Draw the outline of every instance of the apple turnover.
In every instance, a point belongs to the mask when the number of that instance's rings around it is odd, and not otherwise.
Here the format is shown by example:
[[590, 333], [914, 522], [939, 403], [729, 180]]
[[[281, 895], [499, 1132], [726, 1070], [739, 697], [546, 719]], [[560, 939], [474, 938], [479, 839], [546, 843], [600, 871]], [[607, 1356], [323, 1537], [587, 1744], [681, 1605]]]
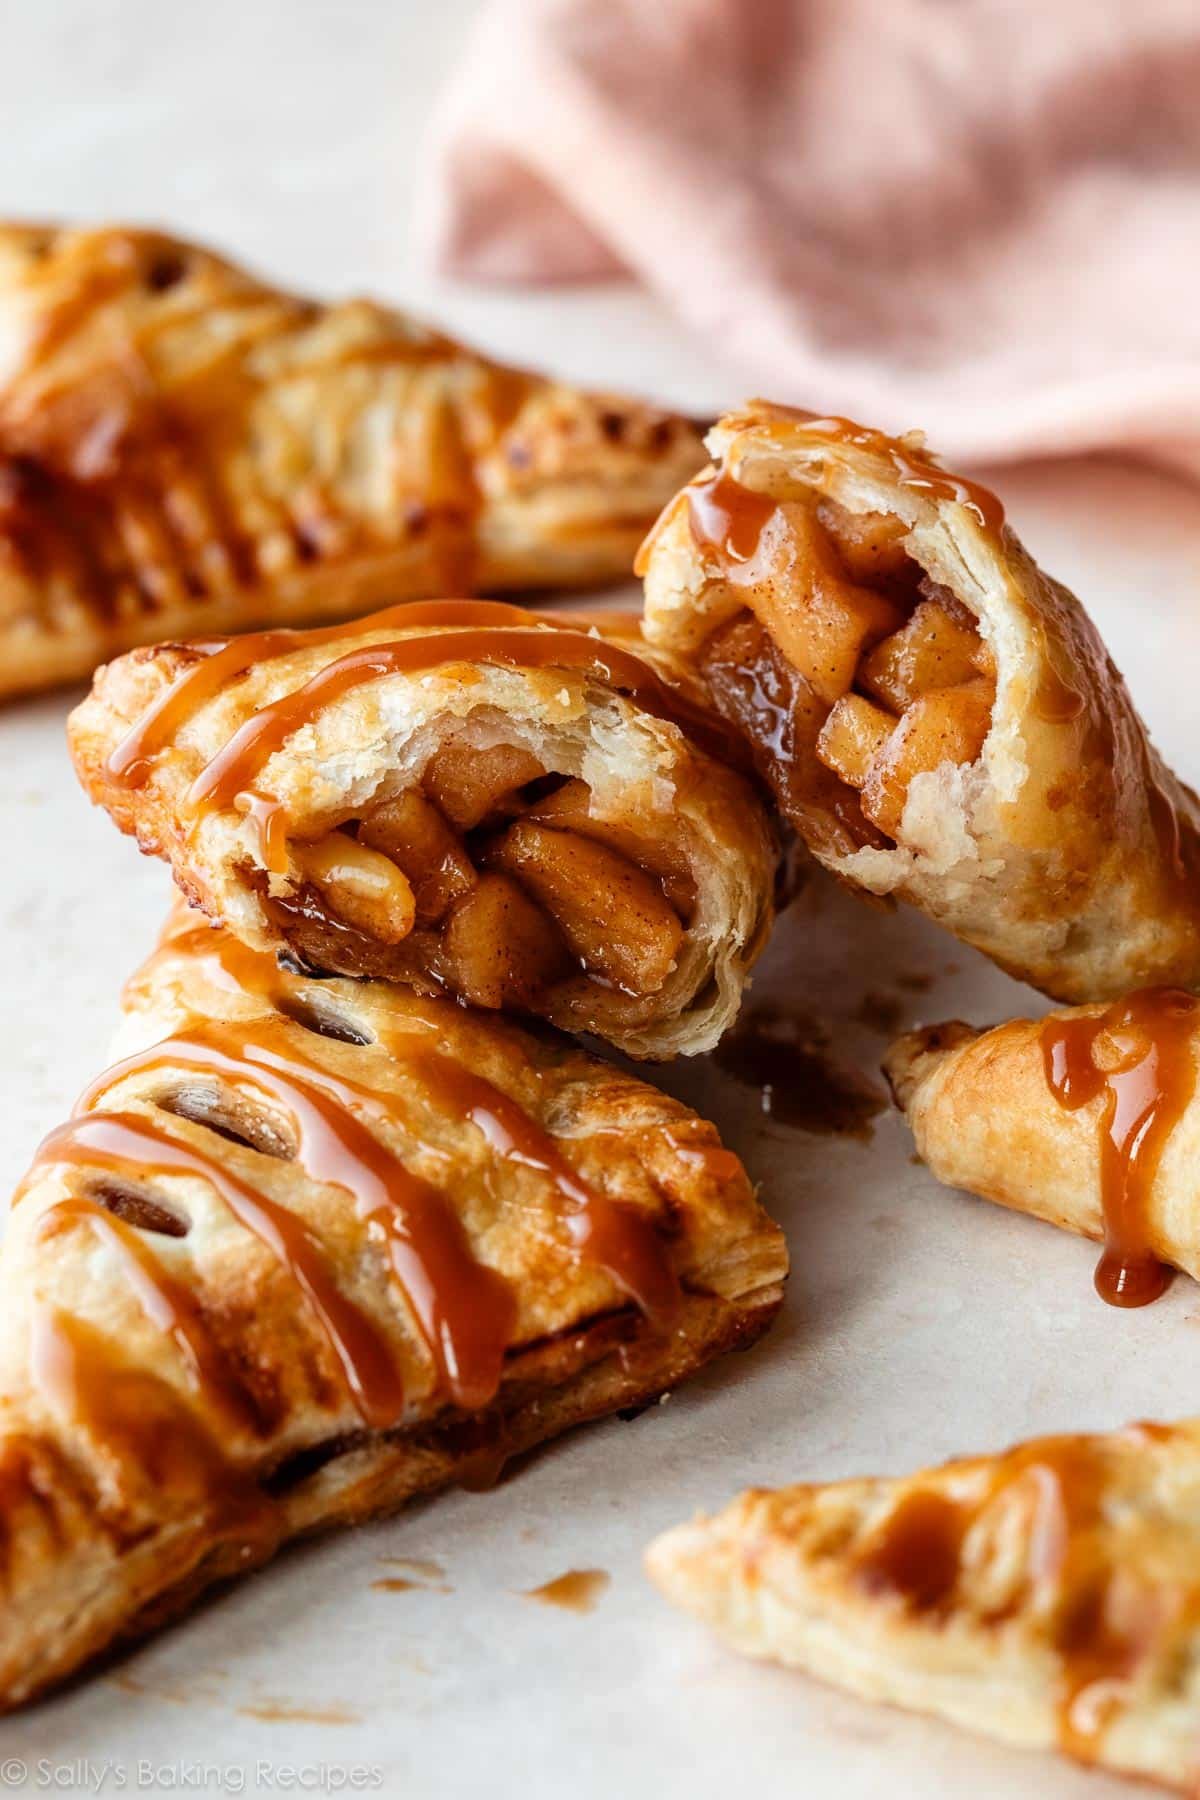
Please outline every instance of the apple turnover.
[[112, 228], [77, 230], [0, 226], [0, 696], [85, 676], [102, 660], [148, 640], [356, 615], [388, 599], [506, 589], [589, 585], [628, 577], [637, 544], [665, 499], [703, 463], [701, 440], [689, 422], [630, 400], [590, 393], [499, 365], [394, 311], [362, 300], [323, 306], [277, 290], [204, 250], [156, 232]]
[[777, 842], [765, 807], [748, 780], [724, 760], [738, 749], [685, 668], [641, 644], [636, 623], [613, 616], [593, 625], [538, 617], [500, 602], [413, 602], [348, 627], [141, 649], [107, 667], [70, 723], [74, 754], [85, 787], [144, 848], [166, 857], [187, 896], [256, 949], [284, 950], [311, 969], [405, 981], [485, 1008], [527, 1011], [568, 1029], [593, 1032], [637, 1057], [708, 1050], [736, 1013], [746, 973], [769, 928]]
[[1200, 1160], [1200, 999], [1181, 990], [1151, 988], [1104, 1005], [1056, 1011], [1037, 1021], [1018, 1019], [982, 1033], [958, 1022], [911, 1032], [893, 1046], [884, 1065], [921, 1157], [940, 1181], [1105, 1243], [1095, 1281], [1102, 1298], [1121, 1306], [1141, 1306], [1161, 1294], [1172, 1266], [1200, 1279], [1200, 1212], [1196, 1198], [1196, 1169]]
[[1195, 1792], [1200, 1765], [1200, 1427], [1140, 1425], [1112, 1434], [1050, 1438], [899, 1479], [865, 1479], [745, 1493], [719, 1514], [669, 1531], [648, 1549], [648, 1572], [667, 1597], [704, 1620], [737, 1650], [807, 1671], [869, 1700], [891, 1702], [1027, 1748], [1058, 1748], [1079, 1760]]
[[69, 1122], [48, 1134], [18, 1192], [0, 1257], [1, 1521], [6, 1589], [0, 1632], [0, 1705], [21, 1704], [117, 1639], [142, 1632], [181, 1609], [207, 1584], [261, 1563], [287, 1538], [376, 1515], [453, 1481], [483, 1482], [508, 1458], [584, 1420], [645, 1404], [720, 1352], [752, 1343], [777, 1311], [787, 1267], [783, 1237], [758, 1205], [740, 1161], [685, 1106], [556, 1039], [398, 987], [297, 976], [199, 919], [176, 916], [163, 946], [128, 988], [123, 1060], [90, 1085]]
[[942, 469], [914, 437], [894, 440], [870, 430], [756, 401], [718, 424], [708, 441], [716, 462], [671, 502], [640, 553], [649, 640], [695, 659], [721, 712], [744, 733], [783, 813], [826, 867], [863, 891], [906, 898], [1014, 974], [1064, 1002], [1112, 997], [1143, 984], [1200, 980], [1200, 805], [1160, 761], [1095, 630], [1074, 597], [1040, 571], [1007, 526], [995, 495]]

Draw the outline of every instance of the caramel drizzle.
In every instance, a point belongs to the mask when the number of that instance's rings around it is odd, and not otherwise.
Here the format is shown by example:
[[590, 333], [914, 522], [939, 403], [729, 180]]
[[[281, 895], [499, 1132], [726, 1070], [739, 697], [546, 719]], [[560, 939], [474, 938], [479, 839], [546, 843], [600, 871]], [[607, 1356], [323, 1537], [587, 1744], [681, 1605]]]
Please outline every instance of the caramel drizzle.
[[[250, 666], [296, 651], [379, 630], [405, 628], [406, 638], [361, 648], [327, 665], [298, 690], [264, 707], [247, 719], [191, 786], [188, 803], [195, 808], [215, 808], [236, 802], [269, 757], [323, 706], [358, 685], [381, 676], [430, 670], [462, 659], [511, 667], [576, 669], [635, 700], [647, 713], [679, 727], [719, 761], [744, 761], [733, 737], [713, 714], [661, 678], [644, 660], [621, 646], [504, 603], [454, 600], [400, 605], [358, 621], [311, 631], [276, 631], [194, 646], [203, 656], [174, 681], [113, 750], [106, 765], [110, 779], [124, 787], [140, 787], [149, 777], [155, 756], [190, 717]], [[273, 800], [248, 791], [239, 802], [257, 816], [261, 836], [272, 821]]]
[[222, 1353], [215, 1342], [190, 1291], [163, 1268], [135, 1229], [94, 1200], [79, 1195], [50, 1206], [38, 1221], [37, 1236], [43, 1240], [54, 1236], [65, 1226], [84, 1224], [116, 1253], [124, 1275], [149, 1322], [172, 1339], [188, 1364], [196, 1390], [214, 1400], [237, 1428], [255, 1428], [257, 1421], [245, 1390], [233, 1380]]
[[1180, 989], [1147, 989], [1116, 1002], [1095, 1016], [1047, 1018], [1040, 1031], [1046, 1081], [1059, 1104], [1073, 1112], [1099, 1098], [1100, 1182], [1106, 1245], [1095, 1275], [1096, 1289], [1109, 1304], [1125, 1307], [1141, 1306], [1160, 1297], [1171, 1276], [1155, 1254], [1151, 1201], [1161, 1155], [1195, 1088], [1193, 1049], [1200, 1001]]
[[300, 688], [252, 714], [194, 780], [187, 797], [188, 807], [201, 812], [231, 806], [288, 738], [312, 720], [322, 709], [362, 683], [395, 674], [414, 674], [458, 662], [483, 663], [520, 670], [543, 669], [578, 670], [603, 685], [632, 697], [644, 711], [679, 727], [720, 760], [729, 761], [735, 756], [728, 733], [712, 715], [669, 687], [641, 659], [615, 644], [565, 629], [536, 629], [525, 628], [448, 631], [366, 646], [328, 664]]
[[[110, 1120], [149, 1131], [148, 1120], [90, 1112], [111, 1088], [129, 1075], [192, 1069], [257, 1093], [292, 1120], [301, 1164], [313, 1179], [338, 1185], [352, 1196], [358, 1217], [386, 1233], [391, 1265], [451, 1398], [468, 1410], [486, 1404], [497, 1390], [516, 1315], [514, 1299], [500, 1275], [475, 1259], [461, 1225], [442, 1191], [410, 1171], [373, 1132], [395, 1118], [393, 1105], [371, 1090], [319, 1067], [297, 1050], [271, 1019], [232, 1026], [202, 1023], [107, 1070], [80, 1098], [75, 1124], [52, 1135], [38, 1160], [96, 1161], [95, 1139]], [[564, 1231], [577, 1253], [604, 1269], [657, 1327], [667, 1330], [678, 1315], [682, 1290], [653, 1222], [593, 1188], [564, 1158], [551, 1137], [504, 1091], [440, 1053], [410, 1043], [411, 1033], [393, 1033], [387, 1048], [425, 1087], [441, 1110], [473, 1121], [497, 1157], [544, 1173], [565, 1203]], [[286, 1003], [288, 982], [272, 959], [209, 927], [189, 925], [185, 917], [170, 921], [162, 953], [188, 955], [191, 945], [209, 978], [228, 989], [259, 993], [272, 1004]], [[339, 1320], [336, 1347], [354, 1391], [370, 1398], [378, 1379], [375, 1347]], [[207, 1178], [216, 1164], [169, 1139], [176, 1157]], [[394, 1400], [387, 1389], [371, 1416]], [[120, 1147], [108, 1146], [115, 1167]]]
[[[448, 1114], [472, 1118], [496, 1155], [546, 1173], [568, 1204], [567, 1229], [576, 1247], [606, 1270], [654, 1322], [670, 1325], [682, 1301], [678, 1281], [658, 1233], [626, 1205], [608, 1199], [580, 1176], [563, 1156], [551, 1135], [538, 1127], [528, 1112], [497, 1086], [445, 1055], [414, 1046], [411, 1032], [393, 1031], [385, 1039], [388, 1053], [420, 1079]], [[276, 1009], [283, 1008], [295, 983], [269, 954], [243, 945], [228, 932], [196, 921], [188, 909], [182, 906], [168, 922], [158, 954], [178, 955], [199, 966], [202, 975], [224, 990], [260, 996]], [[721, 1150], [707, 1154], [728, 1159], [730, 1168], [741, 1168], [732, 1152]], [[325, 1081], [330, 1079], [314, 1065], [304, 1064], [307, 1075]], [[374, 1100], [366, 1090], [357, 1090], [363, 1104]]]
[[80, 1100], [80, 1111], [94, 1105], [104, 1092], [129, 1075], [183, 1068], [211, 1074], [240, 1087], [249, 1087], [286, 1111], [296, 1127], [300, 1163], [312, 1179], [337, 1185], [352, 1196], [358, 1218], [386, 1232], [391, 1264], [452, 1399], [466, 1409], [482, 1406], [495, 1394], [515, 1316], [515, 1304], [505, 1282], [492, 1270], [474, 1259], [460, 1222], [440, 1190], [413, 1173], [356, 1116], [356, 1110], [380, 1127], [391, 1115], [375, 1093], [312, 1064], [284, 1040], [274, 1021], [233, 1026], [204, 1025], [131, 1057], [105, 1073]]
[[[759, 404], [763, 415], [801, 425], [801, 439], [825, 440], [865, 450], [889, 463], [899, 485], [941, 503], [954, 503], [970, 511], [983, 530], [996, 537], [1005, 523], [1004, 507], [996, 494], [981, 484], [942, 469], [930, 454], [914, 449], [880, 431], [839, 416], [816, 418], [801, 410], [766, 402]], [[750, 581], [763, 533], [782, 502], [774, 496], [744, 485], [723, 462], [684, 488], [694, 542], [720, 551], [731, 565], [725, 571], [731, 580]], [[671, 502], [649, 534], [635, 561], [635, 573], [645, 575], [651, 549], [677, 502]], [[748, 415], [744, 425], [752, 430], [759, 421], [759, 414]]]
[[743, 485], [722, 464], [708, 475], [696, 479], [685, 490], [692, 536], [697, 543], [717, 548], [735, 567], [728, 572], [734, 580], [751, 578], [762, 535], [779, 508], [775, 498]]
[[36, 1169], [56, 1165], [94, 1168], [145, 1178], [184, 1175], [205, 1180], [222, 1198], [242, 1225], [264, 1244], [305, 1295], [337, 1359], [361, 1417], [375, 1428], [395, 1423], [404, 1405], [402, 1382], [387, 1342], [369, 1317], [343, 1295], [330, 1275], [322, 1248], [302, 1222], [198, 1148], [169, 1134], [158, 1122], [137, 1113], [84, 1113], [49, 1133], [36, 1154], [33, 1167], [13, 1199], [19, 1202]]
[[564, 1224], [578, 1252], [604, 1269], [658, 1328], [669, 1329], [677, 1317], [683, 1296], [664, 1244], [651, 1224], [625, 1203], [613, 1201], [586, 1182], [565, 1159], [553, 1141], [516, 1102], [495, 1085], [438, 1052], [401, 1050], [389, 1045], [436, 1092], [441, 1105], [472, 1120], [497, 1156], [547, 1175], [568, 1205]]
[[519, 607], [499, 602], [435, 601], [405, 603], [381, 610], [358, 621], [309, 630], [283, 629], [242, 635], [230, 640], [192, 640], [187, 648], [203, 659], [186, 668], [145, 712], [107, 758], [107, 775], [118, 785], [136, 789], [148, 780], [154, 757], [172, 738], [180, 726], [248, 668], [299, 650], [334, 642], [349, 634], [411, 626], [418, 629], [465, 623], [480, 625], [530, 625], [532, 616]]
[[[1021, 1483], [1029, 1489], [1030, 1515], [1023, 1589], [1010, 1603], [1051, 1611], [1054, 1647], [1061, 1661], [1057, 1700], [1060, 1745], [1071, 1754], [1090, 1761], [1122, 1698], [1122, 1689], [1154, 1648], [1168, 1617], [1160, 1594], [1145, 1593], [1133, 1619], [1113, 1617], [1130, 1609], [1112, 1605], [1123, 1570], [1104, 1556], [1103, 1500], [1108, 1472], [1102, 1443], [1084, 1436], [1065, 1436], [1032, 1441], [1010, 1452], [989, 1469], [965, 1468], [953, 1491], [916, 1487], [904, 1494], [879, 1527], [873, 1530], [852, 1559], [851, 1577], [870, 1596], [893, 1596], [910, 1614], [938, 1618], [950, 1610], [963, 1569], [967, 1536], [990, 1508]], [[1136, 1426], [1129, 1434], [1136, 1442], [1146, 1433]]]
[[[122, 1364], [117, 1347], [91, 1326], [40, 1301], [33, 1308], [30, 1325], [30, 1371], [34, 1386], [53, 1412], [80, 1425], [99, 1445], [118, 1451], [122, 1462], [142, 1469], [156, 1497], [166, 1494], [176, 1509], [190, 1501], [221, 1520], [222, 1536], [242, 1535], [249, 1550], [264, 1554], [276, 1540], [278, 1527], [272, 1508], [252, 1480], [243, 1478], [223, 1447], [168, 1383], [146, 1371]], [[136, 1513], [127, 1522], [136, 1542], [145, 1530]]]

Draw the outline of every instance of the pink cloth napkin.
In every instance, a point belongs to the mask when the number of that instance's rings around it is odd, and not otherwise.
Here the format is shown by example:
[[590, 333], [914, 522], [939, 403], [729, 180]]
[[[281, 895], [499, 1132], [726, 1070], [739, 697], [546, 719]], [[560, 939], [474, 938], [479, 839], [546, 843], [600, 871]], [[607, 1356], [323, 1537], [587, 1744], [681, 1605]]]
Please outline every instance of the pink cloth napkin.
[[632, 275], [654, 290], [743, 375], [744, 390], [897, 429], [920, 425], [949, 457], [990, 458], [1103, 447], [1130, 448], [1200, 473], [1200, 4], [1195, 0], [490, 0], [438, 116], [424, 240], [443, 272], [483, 282], [540, 283]]

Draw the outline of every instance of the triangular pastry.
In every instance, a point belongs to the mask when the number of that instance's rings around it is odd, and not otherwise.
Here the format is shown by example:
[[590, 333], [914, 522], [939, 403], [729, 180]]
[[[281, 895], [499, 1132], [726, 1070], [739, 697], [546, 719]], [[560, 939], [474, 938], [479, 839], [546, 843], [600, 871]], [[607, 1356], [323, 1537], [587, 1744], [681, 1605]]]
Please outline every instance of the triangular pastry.
[[203, 249], [157, 232], [112, 228], [81, 230], [0, 226], [0, 696], [86, 675], [103, 659], [147, 640], [359, 614], [384, 601], [442, 593], [586, 585], [627, 578], [639, 539], [665, 500], [704, 461], [700, 439], [689, 422], [634, 401], [587, 392], [497, 364], [393, 310], [360, 299], [325, 306], [278, 290]]
[[1157, 1297], [1167, 1282], [1167, 1264], [1200, 1278], [1200, 1221], [1196, 1172], [1200, 1164], [1200, 998], [1178, 990], [1152, 988], [1104, 1005], [1055, 1011], [1038, 1020], [1017, 1019], [982, 1033], [957, 1022], [912, 1032], [893, 1045], [884, 1065], [921, 1157], [941, 1181], [1106, 1243], [1095, 1279], [1100, 1295], [1118, 1305], [1135, 1306]]
[[744, 732], [783, 813], [820, 860], [853, 887], [907, 899], [1012, 972], [1064, 1002], [1106, 998], [1152, 982], [1200, 982], [1200, 802], [1163, 766], [1097, 633], [1075, 598], [1040, 570], [1010, 530], [994, 494], [941, 468], [914, 436], [897, 440], [847, 422], [753, 401], [709, 434], [714, 463], [671, 502], [640, 554], [650, 641], [694, 657], [720, 710]]
[[1051, 1438], [900, 1479], [868, 1479], [745, 1493], [720, 1513], [668, 1531], [648, 1549], [648, 1572], [669, 1599], [698, 1615], [737, 1650], [802, 1669], [871, 1700], [891, 1702], [1027, 1748], [1059, 1748], [1081, 1760], [1195, 1792], [1200, 1754], [1200, 1427], [1141, 1425], [1107, 1435]]
[[108, 666], [71, 720], [72, 752], [86, 788], [145, 849], [166, 857], [187, 896], [256, 949], [285, 950], [311, 968], [406, 981], [486, 1007], [533, 1012], [564, 1028], [593, 1032], [637, 1057], [708, 1050], [735, 1015], [747, 972], [769, 929], [777, 844], [764, 799], [732, 763], [741, 751], [686, 668], [642, 643], [635, 622], [615, 616], [546, 619], [498, 602], [411, 603], [348, 626], [140, 649]]
[[688, 1108], [559, 1040], [399, 988], [297, 977], [196, 918], [176, 917], [161, 950], [129, 986], [122, 1061], [90, 1086], [71, 1121], [48, 1134], [18, 1192], [0, 1259], [0, 1515], [7, 1586], [0, 1624], [0, 1704], [22, 1703], [115, 1639], [145, 1630], [214, 1580], [257, 1565], [288, 1537], [384, 1512], [413, 1495], [472, 1478], [576, 1423], [651, 1400], [719, 1352], [753, 1342], [778, 1308], [787, 1264], [782, 1236], [757, 1203], [740, 1162]]

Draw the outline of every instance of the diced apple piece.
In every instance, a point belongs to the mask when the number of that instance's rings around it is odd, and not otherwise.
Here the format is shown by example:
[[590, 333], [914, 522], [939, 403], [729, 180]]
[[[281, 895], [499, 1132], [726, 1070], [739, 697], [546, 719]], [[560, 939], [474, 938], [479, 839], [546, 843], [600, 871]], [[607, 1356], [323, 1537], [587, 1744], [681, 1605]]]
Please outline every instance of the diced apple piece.
[[982, 643], [978, 632], [953, 618], [937, 603], [926, 599], [918, 605], [904, 628], [881, 641], [865, 658], [858, 673], [858, 684], [895, 711], [904, 712], [921, 694], [969, 681], [980, 672], [977, 658]]
[[764, 582], [754, 595], [754, 609], [794, 668], [829, 707], [849, 690], [865, 649], [902, 626], [905, 611], [880, 593], [847, 580], [831, 542], [813, 514], [800, 505], [790, 508], [793, 561], [785, 579]]
[[358, 841], [383, 852], [406, 874], [413, 888], [417, 922], [422, 925], [437, 923], [454, 900], [468, 891], [476, 881], [475, 871], [457, 835], [433, 803], [413, 788], [369, 813], [359, 825]]
[[952, 688], [936, 689], [921, 696], [905, 713], [885, 750], [876, 758], [862, 792], [863, 811], [880, 829], [894, 838], [900, 826], [910, 782], [919, 773], [933, 770], [944, 764], [971, 764], [978, 758], [991, 723], [994, 689], [990, 682], [981, 678]]
[[660, 880], [667, 899], [685, 922], [691, 919], [697, 901], [696, 883], [688, 860], [679, 843], [667, 835], [648, 836], [626, 823], [595, 817], [590, 811], [591, 791], [583, 780], [570, 780], [523, 815], [532, 821], [571, 831], [607, 845]]
[[821, 761], [851, 786], [861, 789], [867, 781], [873, 761], [886, 744], [899, 722], [896, 716], [885, 711], [857, 694], [847, 694], [832, 709], [817, 740], [816, 752]]
[[501, 872], [486, 872], [479, 879], [476, 886], [455, 904], [444, 928], [437, 959], [438, 974], [453, 991], [472, 1004], [492, 1010], [532, 1007], [547, 986], [570, 971], [572, 962], [552, 922], [532, 898], [513, 880]]
[[415, 923], [415, 904], [412, 888], [404, 873], [385, 855], [358, 842], [339, 830], [316, 842], [295, 844], [292, 851], [305, 877], [324, 894], [336, 916], [355, 929], [384, 944], [395, 945], [407, 937]]
[[640, 996], [658, 992], [672, 970], [683, 936], [682, 924], [657, 883], [618, 852], [600, 842], [523, 819], [510, 827], [488, 853], [488, 862], [513, 874], [553, 917], [570, 949], [590, 972], [626, 992]]
[[532, 753], [517, 745], [500, 744], [481, 750], [468, 743], [451, 741], [442, 747], [426, 769], [423, 787], [444, 816], [460, 830], [472, 830], [493, 815], [502, 816], [518, 790], [548, 772]]
[[833, 501], [823, 500], [817, 507], [818, 520], [830, 535], [847, 573], [852, 580], [869, 585], [874, 580], [892, 579], [906, 575], [911, 565], [905, 546], [908, 526], [897, 515], [877, 512], [855, 513]]
[[880, 834], [863, 816], [857, 796], [817, 759], [816, 743], [830, 709], [788, 662], [759, 620], [745, 612], [713, 636], [704, 650], [704, 673], [717, 710], [746, 736], [753, 748], [757, 766], [774, 793], [781, 811], [817, 854], [844, 855], [867, 843], [882, 844]]

